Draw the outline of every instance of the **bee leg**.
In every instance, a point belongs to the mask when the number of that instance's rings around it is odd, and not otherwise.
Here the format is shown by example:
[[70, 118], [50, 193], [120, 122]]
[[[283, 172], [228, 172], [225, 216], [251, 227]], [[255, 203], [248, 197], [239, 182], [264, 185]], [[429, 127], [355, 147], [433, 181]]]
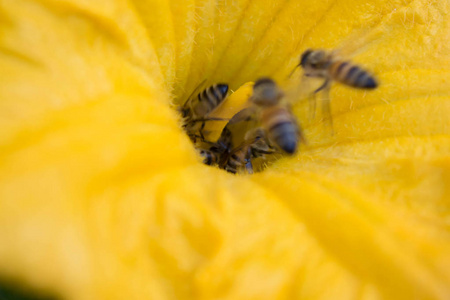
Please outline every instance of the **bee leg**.
[[245, 159], [246, 163], [245, 166], [248, 173], [249, 174], [253, 174], [253, 167], [251, 161], [251, 155], [252, 155], [251, 151], [251, 147], [248, 147], [248, 148]]
[[334, 135], [333, 122], [331, 114], [330, 100], [329, 91], [329, 87], [328, 87], [324, 90], [324, 94], [325, 96], [322, 100], [322, 109], [324, 117], [330, 129], [331, 135]]
[[326, 78], [322, 85], [316, 89], [313, 93], [315, 94], [322, 90], [323, 90], [329, 87], [330, 80], [327, 78]]
[[253, 168], [252, 164], [250, 160], [248, 160], [248, 161], [245, 166], [246, 166], [246, 171], [247, 169], [248, 174], [253, 174], [254, 172], [253, 173]]
[[275, 150], [258, 150], [257, 153], [265, 155], [270, 155], [275, 153], [278, 152], [274, 149]]
[[328, 121], [327, 122], [330, 128], [332, 136], [333, 134], [334, 136], [333, 124], [331, 116], [330, 101], [329, 93], [330, 85], [331, 81], [330, 78], [325, 78], [325, 79], [321, 86], [318, 87], [313, 93], [314, 95], [319, 92], [323, 90], [324, 97], [320, 100], [322, 100], [322, 110], [323, 118]]
[[197, 142], [197, 140], [198, 136], [194, 134], [188, 134], [188, 136], [193, 144], [196, 144]]
[[309, 99], [309, 121], [311, 121], [315, 119], [316, 108], [317, 98], [316, 100], [316, 95], [314, 92], [311, 97]]
[[327, 88], [328, 88], [330, 82], [329, 78], [326, 78], [322, 85], [320, 86], [315, 90], [310, 98], [309, 107], [310, 105], [310, 120], [312, 120], [315, 118], [316, 106], [317, 103], [316, 94], [321, 91]]
[[[315, 116], [316, 108], [316, 101], [315, 92], [314, 92], [310, 95], [308, 104], [309, 108], [309, 121], [310, 121], [314, 120]], [[312, 75], [308, 73], [304, 73], [302, 76], [302, 80], [300, 81], [304, 84], [307, 81], [309, 77], [313, 77]], [[302, 84], [301, 84], [299, 85], [298, 86], [298, 91], [296, 91], [300, 94], [301, 92]]]
[[205, 126], [206, 123], [203, 121], [201, 126], [199, 130], [199, 133], [202, 141], [206, 140], [205, 139], [203, 132], [203, 130]]

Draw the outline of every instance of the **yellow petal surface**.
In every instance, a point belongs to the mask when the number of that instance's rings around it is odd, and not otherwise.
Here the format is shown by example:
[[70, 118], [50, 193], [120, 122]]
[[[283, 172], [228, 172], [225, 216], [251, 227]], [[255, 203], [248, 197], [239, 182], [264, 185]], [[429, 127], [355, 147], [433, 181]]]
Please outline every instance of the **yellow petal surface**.
[[[193, 0], [189, 1], [106, 1], [0, 0], [0, 285], [64, 299], [450, 299], [450, 45], [450, 5], [448, 1], [349, 1], [248, 0], [234, 1]], [[308, 141], [296, 155], [278, 160], [261, 173], [250, 176], [228, 174], [216, 168], [204, 166], [180, 126], [180, 120], [170, 104], [182, 102], [200, 83], [228, 82], [235, 92], [217, 114], [228, 117], [244, 105], [254, 80], [261, 76], [272, 76], [284, 86], [294, 86], [301, 76], [286, 80], [305, 48], [341, 48], [357, 63], [374, 72], [381, 86], [370, 93], [334, 84], [330, 96], [335, 135], [331, 134], [319, 111], [314, 121], [308, 118], [308, 100], [295, 102], [294, 109]]]

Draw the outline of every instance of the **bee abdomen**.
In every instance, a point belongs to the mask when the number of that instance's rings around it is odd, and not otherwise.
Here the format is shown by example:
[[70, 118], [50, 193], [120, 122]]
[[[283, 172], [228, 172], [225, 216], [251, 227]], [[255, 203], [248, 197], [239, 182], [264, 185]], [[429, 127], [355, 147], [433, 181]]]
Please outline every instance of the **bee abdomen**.
[[242, 159], [239, 155], [235, 153], [236, 154], [231, 154], [228, 158], [224, 167], [225, 170], [231, 173], [236, 174], [238, 169], [243, 165]]
[[288, 154], [292, 154], [296, 152], [298, 146], [299, 134], [299, 127], [294, 118], [288, 110], [284, 108], [276, 107], [278, 108], [268, 109], [263, 113], [261, 118], [268, 135], [269, 140], [273, 142], [276, 146]]
[[214, 84], [206, 89], [202, 92], [198, 94], [199, 105], [199, 109], [202, 111], [197, 113], [205, 115], [211, 112], [217, 108], [223, 101], [226, 97], [228, 90], [228, 84]]
[[373, 76], [363, 69], [356, 65], [352, 64], [348, 62], [336, 62], [331, 65], [331, 73], [334, 79], [342, 83], [353, 87], [360, 88], [371, 89], [376, 88], [378, 84]]
[[294, 122], [290, 121], [285, 121], [275, 124], [269, 128], [269, 137], [280, 149], [289, 154], [292, 154], [296, 152], [298, 145], [298, 127]]

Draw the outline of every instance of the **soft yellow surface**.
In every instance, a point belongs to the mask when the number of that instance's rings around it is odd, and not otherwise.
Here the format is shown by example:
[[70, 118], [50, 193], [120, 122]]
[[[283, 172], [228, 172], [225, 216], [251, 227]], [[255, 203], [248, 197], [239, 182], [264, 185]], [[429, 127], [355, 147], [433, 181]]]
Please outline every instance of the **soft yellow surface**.
[[[68, 299], [450, 299], [450, 1], [357, 1], [241, 0], [106, 1], [0, 0], [0, 281], [29, 287]], [[281, 159], [264, 172], [251, 176], [236, 176], [203, 165], [179, 125], [179, 119], [169, 103], [182, 101], [202, 80], [230, 82], [232, 90], [263, 75], [270, 75], [284, 84], [287, 75], [298, 62], [298, 55], [308, 47], [330, 48], [344, 46], [354, 50], [353, 60], [373, 71], [382, 85], [370, 93], [336, 85], [331, 92], [335, 135], [330, 135], [319, 114], [313, 122], [308, 119], [307, 102], [301, 101], [294, 107], [308, 142], [295, 157]], [[233, 96], [221, 113], [228, 114], [242, 104], [251, 86], [246, 86]]]

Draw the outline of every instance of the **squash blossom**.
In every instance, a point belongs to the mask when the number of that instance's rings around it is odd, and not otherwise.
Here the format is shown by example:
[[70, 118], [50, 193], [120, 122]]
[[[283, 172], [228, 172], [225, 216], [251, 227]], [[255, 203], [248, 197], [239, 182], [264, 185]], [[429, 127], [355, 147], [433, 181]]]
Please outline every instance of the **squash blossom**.
[[[302, 1], [296, 0], [142, 0], [87, 1], [81, 0], [0, 0], [0, 285], [60, 299], [450, 299], [450, 6], [449, 0], [335, 0]], [[353, 50], [352, 61], [374, 73], [381, 85], [376, 90], [366, 92], [334, 83], [330, 95], [334, 134], [329, 134], [319, 111], [315, 119], [308, 119], [308, 101], [300, 101], [293, 107], [307, 140], [294, 157], [283, 157], [256, 175], [233, 175], [214, 167], [205, 166], [181, 127], [179, 115], [174, 108], [204, 80], [229, 83], [234, 92], [225, 110], [246, 100], [253, 80], [267, 75], [282, 83], [298, 62], [299, 55], [308, 48], [334, 49], [346, 45]]]

